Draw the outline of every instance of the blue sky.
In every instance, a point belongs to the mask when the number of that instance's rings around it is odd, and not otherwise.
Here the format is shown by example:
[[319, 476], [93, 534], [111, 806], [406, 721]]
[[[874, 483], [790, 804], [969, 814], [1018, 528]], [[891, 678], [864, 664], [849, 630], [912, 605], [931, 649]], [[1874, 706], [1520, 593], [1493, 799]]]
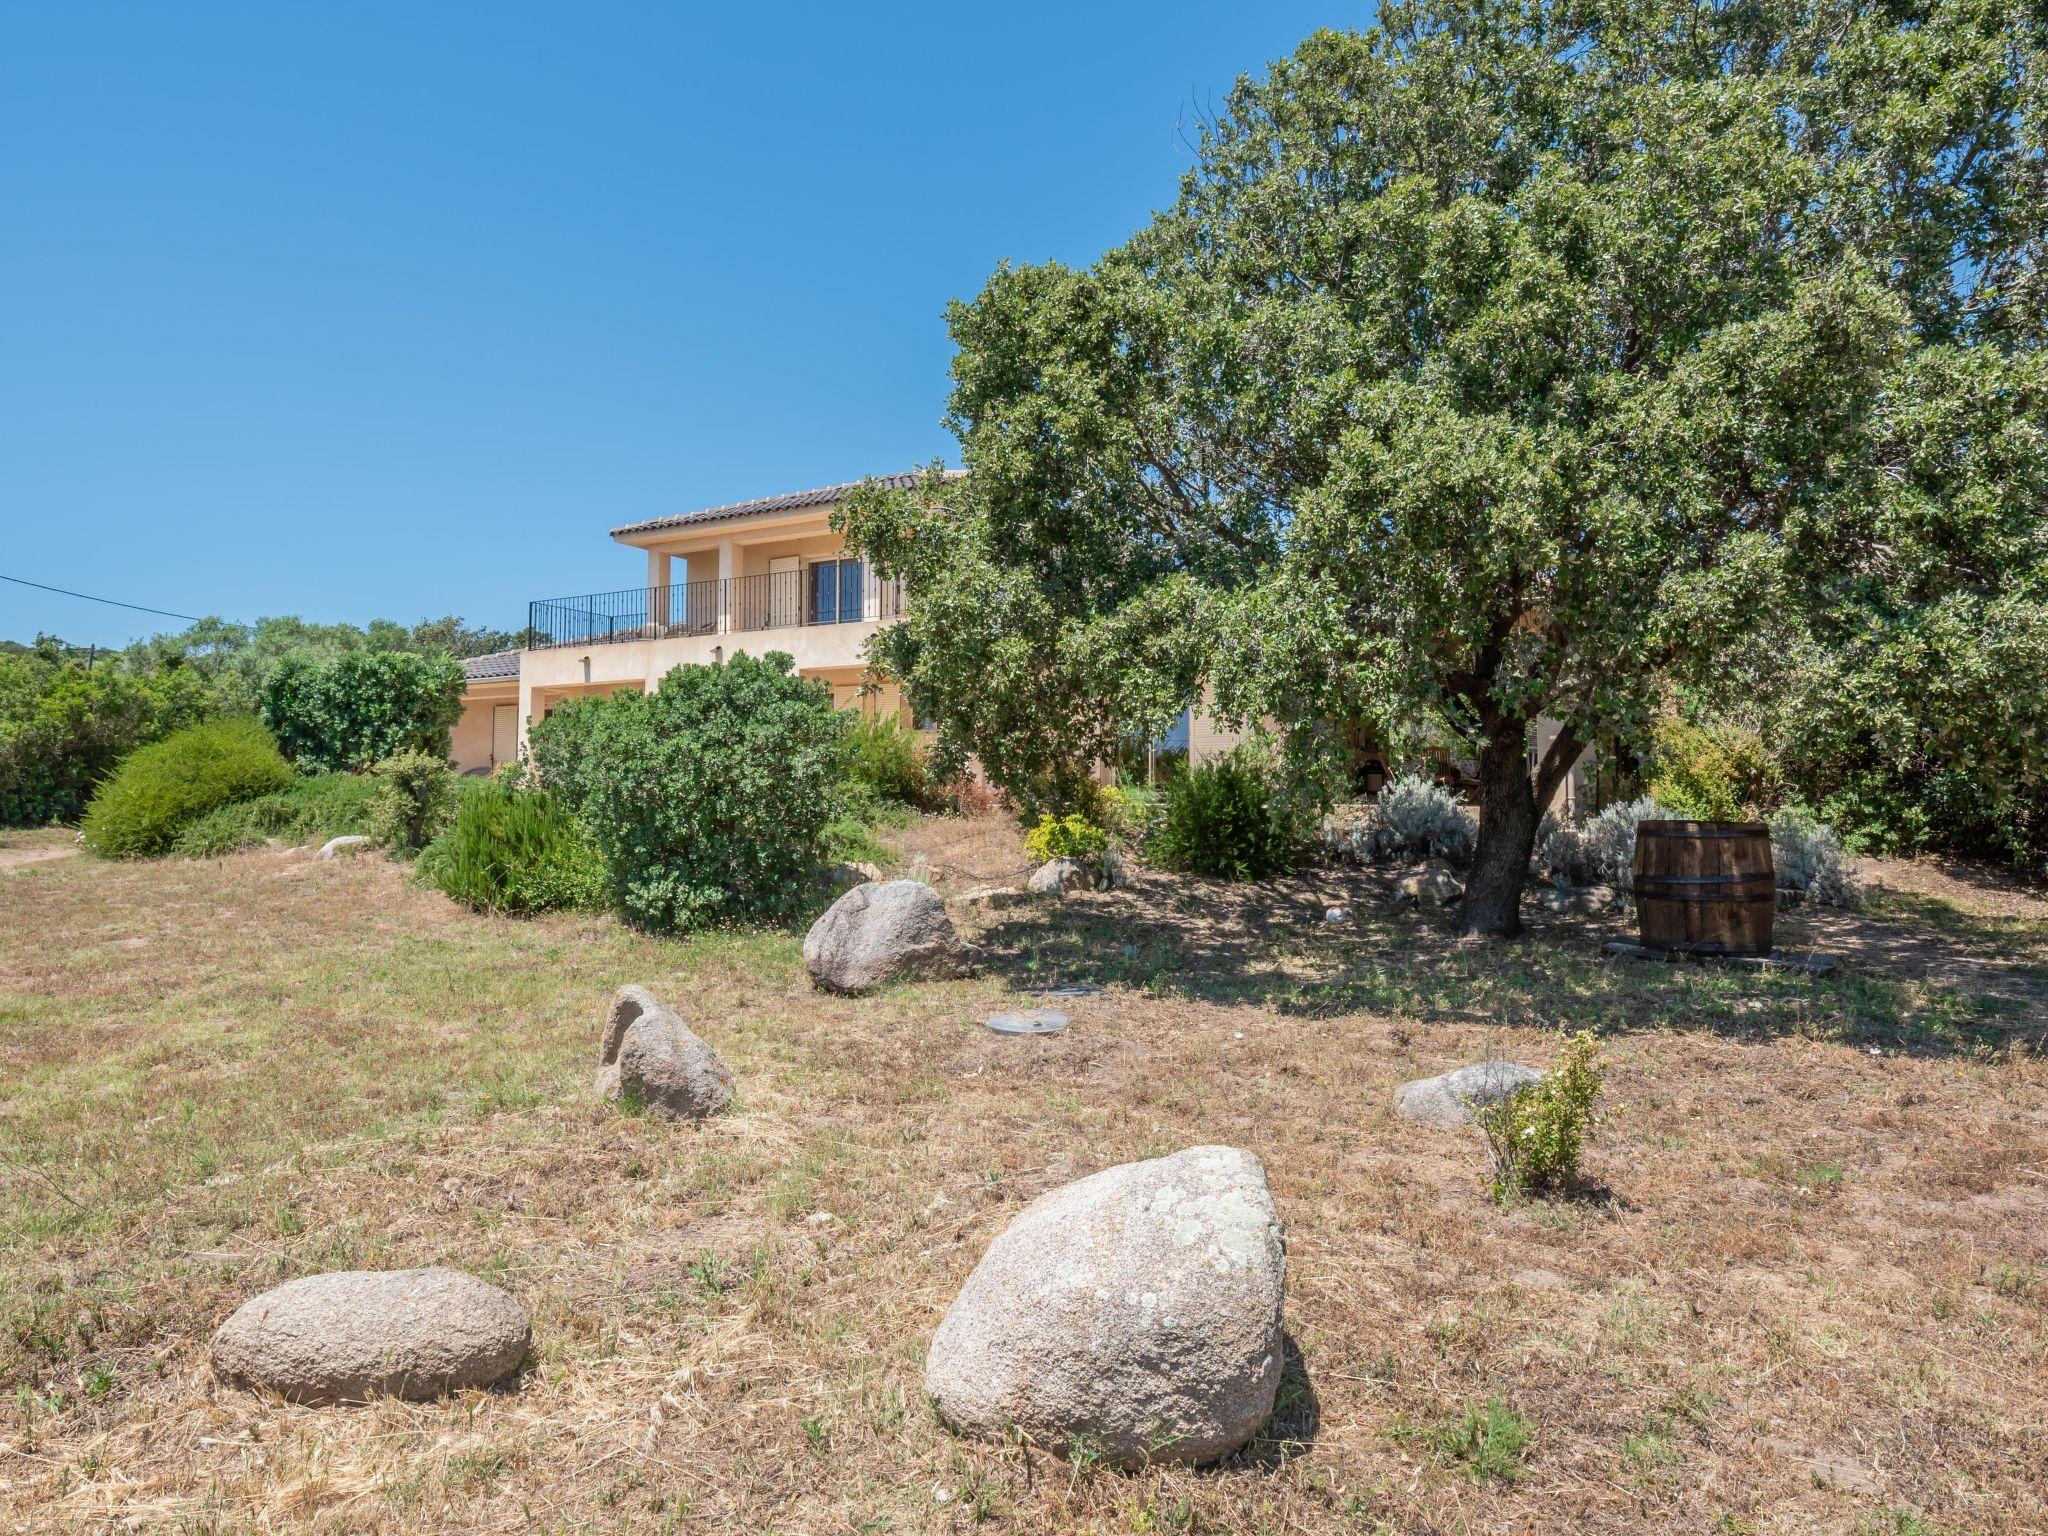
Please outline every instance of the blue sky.
[[[636, 584], [643, 568], [605, 535], [617, 523], [910, 466], [946, 454], [944, 301], [975, 292], [998, 260], [1087, 262], [1172, 198], [1192, 116], [1318, 26], [1362, 24], [1370, 8], [1259, 2], [810, 6], [92, 3], [0, 0], [0, 573], [188, 613], [407, 621], [448, 612], [516, 628], [529, 598]], [[117, 644], [175, 623], [0, 584], [0, 636]]]

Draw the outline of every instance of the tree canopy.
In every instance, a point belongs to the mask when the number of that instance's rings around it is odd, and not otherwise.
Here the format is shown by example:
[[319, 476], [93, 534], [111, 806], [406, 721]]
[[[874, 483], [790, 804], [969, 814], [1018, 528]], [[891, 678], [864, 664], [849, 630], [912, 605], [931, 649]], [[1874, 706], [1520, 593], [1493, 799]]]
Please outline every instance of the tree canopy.
[[[1976, 631], [1999, 609], [2015, 635], [2038, 637], [2044, 579], [2044, 315], [2043, 12], [2020, 1], [1421, 4], [1390, 4], [1370, 32], [1324, 32], [1230, 94], [1169, 208], [1091, 267], [1006, 266], [948, 316], [957, 347], [950, 412], [968, 476], [857, 496], [844, 520], [852, 543], [913, 584], [910, 619], [876, 641], [953, 758], [973, 752], [1007, 788], [1053, 794], [1131, 735], [1155, 732], [1208, 682], [1226, 719], [1277, 724], [1303, 777], [1325, 773], [1347, 741], [1436, 728], [1464, 741], [1481, 765], [1482, 829], [1464, 912], [1468, 928], [1510, 933], [1541, 802], [1595, 736], [1637, 732], [1673, 683], [1710, 676], [1764, 628], [1832, 648], [1879, 615], [1946, 613]], [[1532, 773], [1528, 745], [1539, 714], [1563, 729]], [[2038, 638], [2002, 652], [2021, 671], [2040, 665]], [[2038, 721], [2011, 744], [2039, 772]]]

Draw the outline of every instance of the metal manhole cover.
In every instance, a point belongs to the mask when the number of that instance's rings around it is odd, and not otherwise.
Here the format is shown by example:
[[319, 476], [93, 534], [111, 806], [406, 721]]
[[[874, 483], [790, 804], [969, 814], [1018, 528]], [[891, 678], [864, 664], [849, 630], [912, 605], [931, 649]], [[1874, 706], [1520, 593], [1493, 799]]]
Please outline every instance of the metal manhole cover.
[[1099, 994], [1103, 989], [1093, 984], [1083, 983], [1068, 983], [1047, 988], [1037, 989], [1036, 995], [1047, 997], [1085, 997]]
[[1022, 1012], [997, 1014], [985, 1020], [985, 1026], [996, 1033], [1008, 1035], [1050, 1035], [1062, 1031], [1069, 1022], [1065, 1014], [1049, 1009], [1032, 1009]]

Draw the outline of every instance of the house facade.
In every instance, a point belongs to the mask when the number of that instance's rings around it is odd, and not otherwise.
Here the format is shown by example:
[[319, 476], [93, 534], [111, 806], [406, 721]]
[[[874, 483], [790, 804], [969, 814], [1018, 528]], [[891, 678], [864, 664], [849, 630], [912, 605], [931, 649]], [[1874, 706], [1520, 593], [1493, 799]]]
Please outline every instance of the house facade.
[[[467, 660], [464, 710], [452, 734], [451, 753], [460, 772], [482, 775], [524, 756], [530, 726], [569, 699], [630, 688], [651, 693], [676, 665], [718, 663], [736, 654], [788, 653], [801, 674], [827, 685], [835, 707], [894, 714], [907, 725], [914, 723], [897, 682], [874, 673], [866, 661], [866, 642], [883, 626], [903, 617], [906, 597], [899, 583], [880, 580], [868, 564], [849, 555], [831, 517], [860, 481], [657, 518], [612, 529], [611, 537], [643, 559], [642, 584], [606, 592], [534, 600], [529, 604], [527, 646]], [[1198, 763], [1222, 755], [1243, 739], [1197, 707], [1184, 713], [1149, 756]], [[1584, 804], [1587, 783], [1584, 763], [1561, 786], [1552, 808], [1568, 815]], [[1547, 747], [1557, 725], [1541, 721], [1532, 753]], [[883, 486], [909, 488], [917, 474], [880, 477]], [[1146, 753], [1125, 766], [1143, 773]]]
[[[869, 637], [905, 613], [903, 589], [845, 551], [843, 536], [831, 529], [831, 516], [859, 481], [653, 519], [612, 529], [611, 537], [644, 559], [642, 584], [607, 592], [536, 600], [529, 605], [527, 646], [468, 660], [464, 710], [451, 739], [458, 770], [479, 775], [522, 756], [530, 727], [568, 699], [629, 688], [650, 692], [678, 664], [716, 664], [737, 654], [788, 653], [801, 674], [826, 684], [835, 706], [896, 715], [913, 724], [898, 684], [870, 670], [865, 655]], [[1185, 753], [1195, 761], [1220, 753], [1241, 739], [1195, 711], [1179, 727]], [[918, 475], [882, 476], [881, 485], [908, 488]]]

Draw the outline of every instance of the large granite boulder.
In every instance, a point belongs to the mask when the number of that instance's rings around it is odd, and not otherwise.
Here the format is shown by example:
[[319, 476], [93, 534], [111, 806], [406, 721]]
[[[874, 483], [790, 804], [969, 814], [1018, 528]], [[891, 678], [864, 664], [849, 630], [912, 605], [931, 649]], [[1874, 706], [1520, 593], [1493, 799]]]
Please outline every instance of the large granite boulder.
[[1511, 1061], [1490, 1060], [1461, 1067], [1437, 1076], [1404, 1084], [1395, 1091], [1396, 1112], [1408, 1118], [1449, 1130], [1473, 1124], [1473, 1108], [1487, 1106], [1505, 1100], [1520, 1088], [1541, 1080], [1541, 1071]]
[[936, 890], [920, 881], [896, 880], [861, 884], [843, 894], [810, 928], [802, 948], [805, 964], [817, 985], [830, 990], [857, 994], [898, 979], [948, 977], [963, 974], [971, 967], [972, 953], [961, 941]]
[[214, 1372], [224, 1381], [276, 1392], [291, 1401], [309, 1403], [360, 1402], [379, 1396], [419, 1399], [495, 1383], [520, 1366], [532, 1338], [526, 1312], [505, 1291], [457, 1270], [434, 1267], [390, 1272], [338, 1272], [299, 1279], [271, 1289], [246, 1302], [222, 1324], [211, 1342]]
[[1081, 1446], [1116, 1463], [1214, 1460], [1246, 1444], [1272, 1410], [1282, 1369], [1283, 1234], [1260, 1161], [1252, 1154], [1224, 1146], [1198, 1146], [1165, 1157], [1118, 1166], [1047, 1192], [1023, 1210], [993, 1242], [941, 1322], [928, 1353], [925, 1386], [945, 1422], [963, 1433], [999, 1440], [1016, 1428], [1039, 1445], [1062, 1452]]
[[684, 1024], [679, 1016], [644, 987], [629, 984], [618, 989], [607, 1015], [596, 1079], [597, 1091], [609, 1101], [628, 1100], [643, 1106], [656, 1117], [672, 1121], [698, 1120], [720, 1112], [733, 1094], [733, 1078], [714, 1050]]

